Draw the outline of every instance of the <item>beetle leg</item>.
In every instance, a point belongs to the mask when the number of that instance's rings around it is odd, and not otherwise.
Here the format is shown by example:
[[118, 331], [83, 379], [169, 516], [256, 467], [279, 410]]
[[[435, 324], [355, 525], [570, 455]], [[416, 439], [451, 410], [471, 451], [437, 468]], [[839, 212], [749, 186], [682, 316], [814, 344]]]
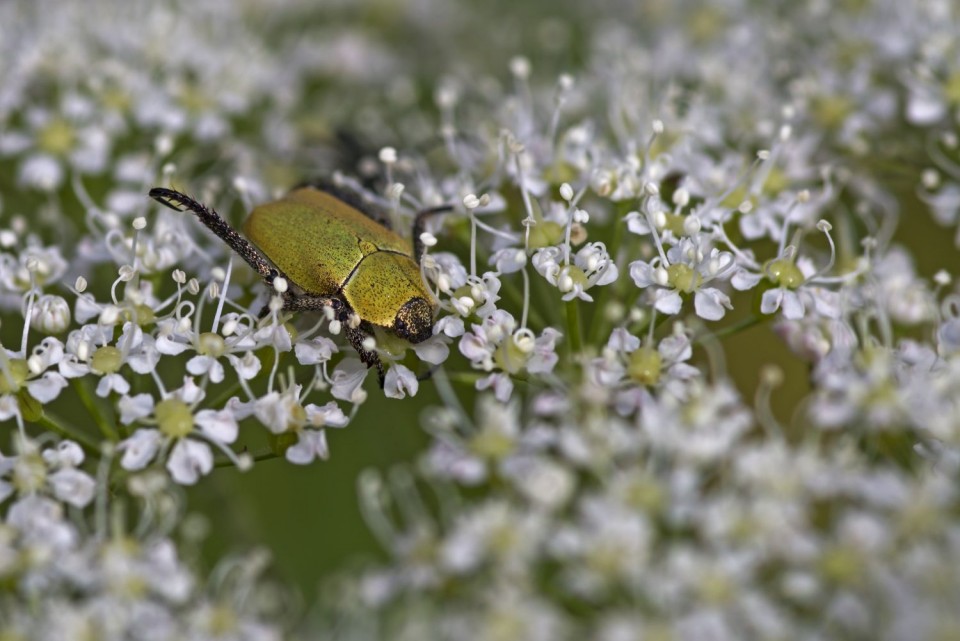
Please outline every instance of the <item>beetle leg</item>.
[[[309, 295], [299, 295], [286, 298], [283, 309], [296, 312], [307, 311], [324, 311], [328, 308], [332, 308], [335, 319], [341, 322], [345, 336], [350, 344], [358, 353], [362, 362], [369, 367], [376, 366], [378, 373], [379, 387], [383, 388], [385, 377], [385, 370], [377, 352], [364, 349], [363, 342], [370, 335], [359, 326], [355, 327], [351, 326], [349, 319], [353, 312], [343, 301], [336, 297]], [[265, 306], [265, 310], [269, 311], [269, 307]]]
[[[322, 311], [328, 307], [332, 307], [335, 315], [338, 314], [341, 304], [337, 299], [324, 296], [304, 295], [305, 294], [291, 295], [288, 292], [284, 294], [284, 301], [282, 310], [295, 312], [306, 311]], [[268, 302], [263, 305], [258, 314], [258, 318], [265, 318], [270, 312], [270, 303]]]
[[417, 213], [414, 219], [412, 230], [412, 239], [414, 252], [413, 257], [418, 266], [424, 251], [424, 246], [420, 236], [425, 231], [426, 220], [430, 217], [437, 214], [450, 212], [454, 209], [454, 205], [443, 205], [422, 210]]
[[343, 304], [339, 299], [328, 296], [305, 294], [297, 294], [297, 295], [285, 297], [283, 309], [287, 311], [299, 312], [304, 311], [322, 311], [329, 307], [333, 309], [334, 317], [339, 317], [343, 308]]
[[378, 355], [375, 351], [369, 351], [364, 348], [363, 343], [368, 334], [358, 327], [350, 327], [347, 323], [344, 327], [346, 338], [351, 345], [358, 353], [362, 362], [369, 367], [376, 366], [378, 373], [378, 380], [381, 390], [384, 386], [385, 376], [385, 371], [382, 363]]
[[180, 192], [164, 188], [154, 188], [149, 191], [149, 196], [168, 207], [176, 211], [190, 211], [196, 214], [199, 220], [229, 246], [252, 267], [256, 270], [268, 285], [272, 285], [275, 278], [281, 274], [267, 259], [261, 252], [223, 219], [218, 213], [192, 198]]

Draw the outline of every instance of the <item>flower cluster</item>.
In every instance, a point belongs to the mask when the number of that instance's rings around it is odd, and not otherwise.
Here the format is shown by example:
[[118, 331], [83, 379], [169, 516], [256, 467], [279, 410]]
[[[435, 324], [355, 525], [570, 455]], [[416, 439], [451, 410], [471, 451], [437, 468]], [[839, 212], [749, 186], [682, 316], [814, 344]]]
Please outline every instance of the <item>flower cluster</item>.
[[[180, 503], [166, 478], [152, 473], [128, 478], [128, 494], [142, 507], [142, 517], [135, 532], [123, 529], [122, 512], [108, 504], [105, 472], [109, 465], [109, 457], [101, 465], [99, 482], [80, 469], [85, 457], [79, 444], [66, 440], [48, 448], [35, 441], [20, 439], [12, 456], [0, 455], [0, 501], [6, 502], [4, 518], [0, 522], [0, 578], [11, 587], [0, 596], [0, 633], [9, 638], [47, 640], [84, 637], [112, 639], [223, 638], [262, 641], [282, 638], [282, 629], [267, 620], [274, 615], [264, 610], [266, 585], [256, 583], [267, 561], [265, 552], [222, 562], [221, 577], [208, 589], [193, 569], [179, 557], [171, 528], [182, 520]], [[96, 499], [95, 518], [81, 523], [70, 511], [86, 508]]]
[[[413, 499], [373, 477], [364, 484], [372, 522], [394, 559], [389, 566], [366, 573], [351, 596], [382, 612], [386, 637], [405, 638], [416, 630], [430, 638], [456, 638], [458, 630], [474, 629], [480, 638], [495, 639], [506, 625], [512, 638], [634, 638], [654, 631], [682, 638], [806, 637], [824, 633], [846, 637], [932, 638], [956, 623], [952, 598], [960, 589], [960, 572], [941, 561], [956, 556], [957, 523], [949, 516], [960, 503], [955, 481], [956, 467], [932, 465], [917, 473], [892, 460], [870, 461], [863, 456], [855, 432], [831, 439], [827, 432], [794, 446], [780, 433], [758, 440], [751, 414], [729, 384], [691, 385], [683, 402], [667, 393], [649, 396], [642, 410], [627, 418], [599, 399], [532, 398], [529, 408], [480, 408], [481, 421], [466, 438], [449, 435], [429, 453], [428, 477], [434, 485], [475, 486], [498, 478], [507, 488], [430, 522], [390, 522], [391, 498], [402, 503]], [[408, 617], [411, 608], [427, 613], [422, 619]], [[890, 617], [882, 624], [871, 613], [882, 611]]]
[[[951, 271], [960, 237], [960, 52], [955, 43], [960, 14], [948, 0], [759, 7], [741, 0], [710, 6], [685, 1], [640, 12], [624, 3], [552, 3], [549, 16], [519, 18], [519, 29], [489, 29], [475, 51], [476, 25], [504, 23], [493, 5], [453, 8], [440, 0], [360, 4], [372, 19], [361, 24], [350, 2], [315, 20], [307, 1], [98, 2], [96, 12], [77, 5], [47, 14], [19, 1], [0, 6], [0, 115], [0, 187], [0, 450], [0, 560], [0, 638], [272, 639], [291, 632], [277, 593], [260, 577], [264, 556], [219, 561], [209, 590], [198, 580], [179, 492], [207, 484], [222, 466], [258, 475], [260, 461], [305, 465], [344, 455], [331, 431], [417, 413], [430, 440], [420, 458], [360, 477], [360, 510], [391, 558], [334, 581], [305, 623], [355, 638], [601, 639], [664, 638], [949, 638], [957, 636], [960, 556], [960, 289]], [[317, 175], [362, 212], [408, 239], [411, 253], [436, 312], [431, 335], [415, 344], [345, 307], [339, 291], [313, 292], [312, 311], [289, 312], [307, 286], [263, 269], [266, 284], [191, 214], [161, 207], [145, 195], [152, 186], [182, 190], [230, 222]]]

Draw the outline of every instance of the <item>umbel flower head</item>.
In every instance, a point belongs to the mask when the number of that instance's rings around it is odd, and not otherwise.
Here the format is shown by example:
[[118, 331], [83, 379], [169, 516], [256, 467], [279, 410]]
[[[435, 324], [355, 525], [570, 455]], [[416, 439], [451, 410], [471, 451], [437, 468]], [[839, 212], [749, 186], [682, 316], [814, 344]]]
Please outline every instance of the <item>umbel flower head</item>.
[[[46, 9], [26, 2], [0, 3], [0, 328], [0, 592], [0, 639], [599, 639], [938, 639], [959, 637], [960, 291], [954, 274], [960, 213], [958, 9], [949, 1], [639, 6], [566, 2], [518, 7], [421, 2], [318, 7], [305, 2], [96, 2]], [[282, 265], [251, 259], [241, 221], [249, 212], [320, 176], [338, 205], [301, 227], [271, 227], [247, 240], [284, 245], [308, 274], [329, 256], [306, 235], [335, 218], [340, 205], [361, 211], [343, 249], [348, 275], [323, 293]], [[386, 298], [398, 284], [376, 261], [398, 260], [433, 320], [414, 335], [349, 307], [348, 280], [361, 296]], [[300, 577], [305, 601], [264, 577], [267, 552], [218, 559], [209, 550], [240, 543], [276, 545], [281, 577]], [[146, 196], [154, 188], [189, 192], [203, 207], [171, 212]], [[384, 550], [374, 550], [348, 522], [356, 511]], [[253, 490], [223, 492], [232, 477], [220, 467], [244, 473]], [[339, 559], [328, 575], [311, 575], [321, 551]], [[330, 488], [358, 510], [332, 509], [322, 496]], [[348, 546], [377, 560], [346, 566]], [[270, 476], [308, 464], [281, 484]]]

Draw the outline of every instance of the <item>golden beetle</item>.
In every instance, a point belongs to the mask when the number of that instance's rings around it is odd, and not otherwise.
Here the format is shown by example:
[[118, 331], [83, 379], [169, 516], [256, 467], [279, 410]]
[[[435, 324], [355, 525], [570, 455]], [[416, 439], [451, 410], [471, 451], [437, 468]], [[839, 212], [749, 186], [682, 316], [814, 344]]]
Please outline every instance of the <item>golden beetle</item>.
[[[291, 311], [315, 311], [331, 308], [335, 319], [341, 322], [347, 339], [368, 367], [377, 366], [381, 387], [384, 379], [384, 369], [377, 353], [364, 347], [364, 340], [376, 326], [416, 344], [431, 337], [436, 306], [434, 298], [423, 283], [419, 265], [424, 247], [420, 238], [426, 218], [433, 214], [450, 211], [450, 205], [420, 211], [415, 217], [411, 243], [374, 218], [373, 210], [355, 193], [327, 184], [297, 187], [281, 199], [258, 206], [250, 214], [242, 227], [247, 239], [226, 222], [217, 212], [181, 192], [164, 188], [152, 188], [148, 196], [177, 211], [190, 211], [258, 272], [267, 285], [272, 287], [278, 277], [284, 278], [289, 286], [283, 293], [283, 309]], [[355, 313], [360, 322], [349, 322]]]

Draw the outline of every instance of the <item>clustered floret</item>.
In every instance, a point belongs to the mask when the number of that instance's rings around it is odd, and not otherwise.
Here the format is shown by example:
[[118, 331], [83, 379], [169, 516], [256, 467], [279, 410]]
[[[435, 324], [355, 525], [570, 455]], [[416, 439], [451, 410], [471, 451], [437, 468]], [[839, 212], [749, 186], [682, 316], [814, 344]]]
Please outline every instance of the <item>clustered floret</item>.
[[[449, 75], [453, 60], [416, 58], [418, 37], [378, 38], [372, 31], [300, 25], [301, 2], [237, 9], [224, 0], [129, 6], [104, 0], [101, 12], [70, 5], [39, 21], [25, 2], [0, 3], [0, 185], [0, 459], [0, 638], [279, 639], [290, 633], [274, 607], [283, 596], [261, 577], [265, 555], [223, 560], [209, 585], [184, 560], [192, 545], [173, 530], [185, 517], [179, 490], [229, 465], [245, 471], [272, 457], [302, 466], [331, 457], [328, 433], [362, 419], [369, 394], [405, 400], [434, 385], [442, 404], [422, 414], [431, 443], [422, 457], [383, 477], [371, 471], [360, 479], [361, 508], [390, 559], [341, 579], [337, 620], [310, 619], [353, 638], [531, 639], [954, 638], [960, 631], [960, 293], [948, 262], [960, 244], [960, 57], [957, 8], [945, 0], [834, 7], [828, 3], [662, 7], [649, 15], [594, 21], [590, 8], [567, 7], [572, 21], [543, 20], [538, 47], [557, 54], [577, 43], [586, 62], [573, 74], [539, 70], [540, 60], [517, 55], [492, 71], [466, 51], [462, 65], [494, 76]], [[365, 319], [283, 312], [283, 297], [298, 285], [277, 277], [268, 289], [188, 216], [156, 207], [144, 194], [152, 185], [184, 185], [222, 212], [240, 213], [279, 194], [316, 156], [303, 157], [317, 115], [350, 125], [342, 146], [383, 145], [331, 179], [376, 206], [402, 231], [423, 208], [451, 204], [452, 212], [427, 221], [420, 271], [439, 311], [431, 338], [413, 345], [378, 327], [363, 343], [386, 367], [382, 392], [342, 335]], [[440, 51], [460, 52], [490, 9], [464, 6], [461, 25], [439, 1], [392, 7]], [[788, 355], [744, 379], [735, 362], [758, 356], [744, 344], [770, 329]], [[517, 49], [516, 33], [492, 29], [484, 53]], [[805, 399], [785, 412], [772, 396], [786, 382]], [[923, 208], [948, 234], [923, 232]]]

